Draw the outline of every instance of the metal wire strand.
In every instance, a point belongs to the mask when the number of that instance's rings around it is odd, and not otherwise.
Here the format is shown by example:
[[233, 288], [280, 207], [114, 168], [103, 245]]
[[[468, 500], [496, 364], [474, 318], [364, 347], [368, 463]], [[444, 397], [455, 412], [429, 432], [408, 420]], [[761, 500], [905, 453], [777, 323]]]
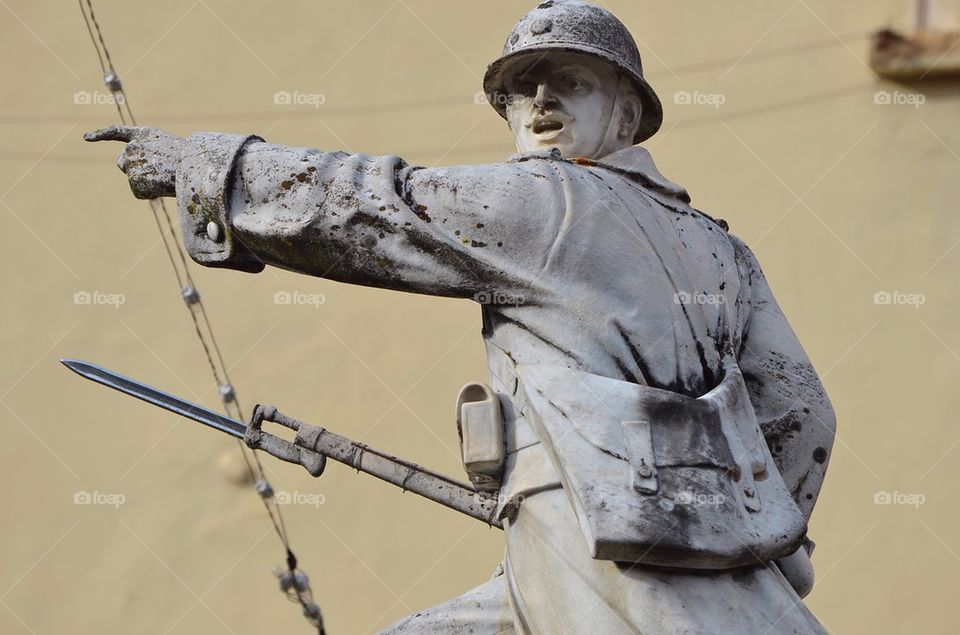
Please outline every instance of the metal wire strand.
[[[149, 203], [163, 244], [178, 284], [178, 291], [185, 299], [197, 337], [202, 347], [213, 377], [218, 387], [227, 386], [233, 391], [233, 386], [208, 313], [191, 275], [184, 249], [177, 236], [170, 213], [162, 199], [151, 199]], [[114, 81], [113, 86], [108, 84], [114, 99], [120, 121], [126, 125], [137, 125], [128, 99], [117, 74], [94, 12], [91, 0], [78, 0], [81, 11], [105, 80], [109, 77]], [[280, 508], [274, 496], [260, 496], [270, 521], [284, 548], [287, 567], [291, 574], [300, 573], [296, 558], [290, 546], [285, 522]], [[251, 451], [238, 439], [238, 445], [249, 477], [255, 485], [260, 482], [265, 483], [269, 491], [273, 491], [266, 476], [264, 468], [256, 451]], [[246, 420], [236, 396], [233, 392], [228, 399], [224, 397], [224, 411], [242, 420]], [[295, 598], [304, 611], [304, 616], [310, 616], [317, 610], [311, 599], [305, 599], [301, 593], [296, 593]], [[321, 621], [317, 628], [320, 633], [324, 633]], [[230, 412], [231, 404], [236, 413]], [[251, 462], [248, 450], [253, 458]], [[191, 296], [186, 295], [189, 289]]]

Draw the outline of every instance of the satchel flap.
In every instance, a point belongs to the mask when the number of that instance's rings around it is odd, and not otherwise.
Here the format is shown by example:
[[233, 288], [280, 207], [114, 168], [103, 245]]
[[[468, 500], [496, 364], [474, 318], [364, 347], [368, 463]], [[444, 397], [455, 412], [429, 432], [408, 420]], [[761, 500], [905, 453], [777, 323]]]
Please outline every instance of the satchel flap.
[[522, 385], [527, 392], [533, 392], [550, 405], [550, 409], [539, 414], [563, 419], [562, 426], [604, 452], [627, 462], [630, 455], [623, 426], [624, 422], [649, 421], [654, 467], [703, 466], [732, 469], [737, 467], [722, 428], [717, 406], [712, 402], [693, 398], [669, 391], [554, 365], [525, 365], [518, 369]]

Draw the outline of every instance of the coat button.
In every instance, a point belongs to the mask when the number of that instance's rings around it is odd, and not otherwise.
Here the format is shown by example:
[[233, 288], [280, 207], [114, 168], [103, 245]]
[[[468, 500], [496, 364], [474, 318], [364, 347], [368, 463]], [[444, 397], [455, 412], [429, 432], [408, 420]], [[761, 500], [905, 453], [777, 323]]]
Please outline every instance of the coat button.
[[219, 226], [214, 221], [210, 221], [206, 227], [206, 231], [208, 238], [214, 242], [221, 242], [221, 231]]

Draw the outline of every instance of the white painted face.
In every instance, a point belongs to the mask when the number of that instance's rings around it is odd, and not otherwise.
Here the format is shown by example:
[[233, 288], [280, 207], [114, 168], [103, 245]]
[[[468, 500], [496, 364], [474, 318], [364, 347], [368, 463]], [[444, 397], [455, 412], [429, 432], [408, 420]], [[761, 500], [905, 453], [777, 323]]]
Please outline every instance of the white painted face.
[[640, 117], [641, 103], [632, 90], [625, 89], [614, 67], [600, 59], [573, 53], [552, 53], [541, 58], [533, 57], [528, 61], [517, 61], [504, 77], [507, 94], [507, 120], [520, 152], [538, 151], [553, 147], [558, 148], [564, 158], [586, 157], [595, 159], [630, 145]]

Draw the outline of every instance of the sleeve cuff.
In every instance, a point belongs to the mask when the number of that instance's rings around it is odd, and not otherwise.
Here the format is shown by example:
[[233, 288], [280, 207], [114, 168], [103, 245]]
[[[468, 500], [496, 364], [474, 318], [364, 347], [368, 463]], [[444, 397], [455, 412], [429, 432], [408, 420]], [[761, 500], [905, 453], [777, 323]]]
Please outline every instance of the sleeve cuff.
[[176, 195], [184, 244], [192, 259], [205, 266], [230, 268], [253, 273], [261, 272], [265, 265], [247, 248], [236, 239], [230, 227], [228, 205], [232, 189], [236, 163], [247, 143], [264, 140], [256, 135], [236, 135], [203, 132], [190, 135], [185, 142], [176, 173]]

